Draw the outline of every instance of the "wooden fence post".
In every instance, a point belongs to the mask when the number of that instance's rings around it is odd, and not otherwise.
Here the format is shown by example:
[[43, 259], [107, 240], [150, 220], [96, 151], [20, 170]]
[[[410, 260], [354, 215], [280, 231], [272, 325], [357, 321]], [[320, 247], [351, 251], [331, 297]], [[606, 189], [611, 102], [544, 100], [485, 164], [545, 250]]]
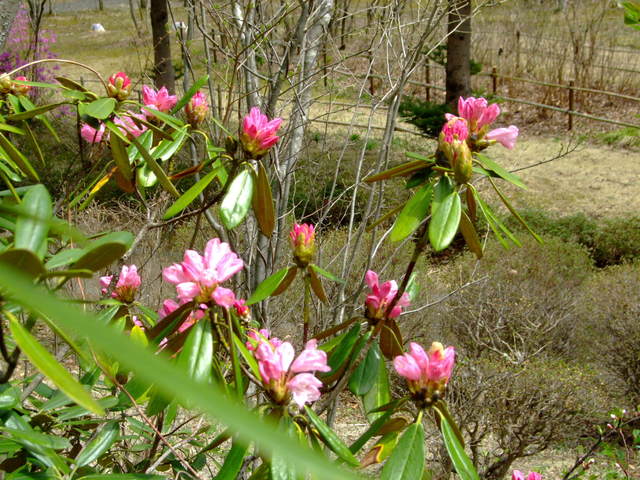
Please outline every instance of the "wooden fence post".
[[492, 79], [492, 91], [493, 95], [496, 95], [497, 93], [497, 69], [494, 65], [494, 67], [492, 67], [492, 71], [491, 75]]
[[569, 98], [568, 121], [568, 129], [570, 132], [573, 128], [573, 116], [572, 112], [574, 111], [574, 88], [575, 84], [574, 80], [570, 80], [569, 83]]

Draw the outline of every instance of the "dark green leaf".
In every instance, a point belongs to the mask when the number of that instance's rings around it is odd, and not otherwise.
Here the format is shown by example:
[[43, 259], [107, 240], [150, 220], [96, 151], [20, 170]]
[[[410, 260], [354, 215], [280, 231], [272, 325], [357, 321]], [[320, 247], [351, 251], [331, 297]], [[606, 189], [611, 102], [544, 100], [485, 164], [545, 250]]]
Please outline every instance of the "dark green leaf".
[[37, 173], [29, 161], [6, 137], [0, 132], [0, 154], [4, 153], [5, 155], [19, 167], [23, 174], [27, 176], [32, 180], [38, 182], [40, 181]]
[[244, 442], [240, 442], [234, 439], [232, 447], [228, 453], [220, 470], [213, 480], [236, 480], [241, 468], [243, 464], [243, 461], [248, 449], [248, 445]]
[[380, 430], [387, 422], [391, 416], [395, 411], [394, 409], [389, 409], [382, 414], [379, 418], [372, 422], [369, 428], [349, 447], [351, 452], [355, 454], [373, 437], [377, 435]]
[[403, 240], [414, 232], [426, 218], [428, 213], [432, 195], [432, 187], [430, 183], [420, 188], [405, 205], [396, 220], [390, 235], [390, 240], [395, 242]]
[[290, 268], [285, 267], [267, 278], [262, 282], [258, 286], [254, 292], [246, 302], [247, 305], [251, 305], [259, 302], [270, 296], [278, 287], [288, 274]]
[[130, 183], [133, 178], [133, 173], [129, 161], [129, 157], [125, 145], [117, 135], [110, 135], [110, 145], [114, 161], [126, 181]]
[[495, 173], [500, 177], [521, 188], [526, 189], [528, 188], [526, 186], [518, 176], [509, 172], [497, 163], [488, 157], [482, 154], [478, 153], [476, 155], [477, 159], [483, 167]]
[[440, 417], [440, 425], [445, 445], [457, 473], [462, 480], [480, 480], [480, 479], [471, 461], [467, 455], [463, 447], [460, 443], [456, 434], [449, 422], [446, 416], [436, 409]]
[[226, 228], [232, 229], [241, 223], [246, 216], [252, 203], [253, 190], [253, 176], [249, 170], [243, 170], [232, 180], [228, 190], [220, 205], [220, 216]]
[[377, 343], [374, 343], [370, 348], [364, 359], [353, 372], [349, 381], [349, 388], [354, 395], [364, 395], [369, 392], [373, 386], [377, 378], [377, 374], [379, 370], [379, 362], [383, 360]]
[[30, 109], [26, 111], [6, 116], [5, 118], [9, 121], [15, 121], [26, 120], [34, 117], [56, 108], [63, 103], [55, 103], [41, 106]]
[[153, 171], [161, 185], [172, 195], [176, 198], [180, 197], [179, 193], [160, 165], [157, 162], [151, 155], [146, 148], [139, 143], [136, 138], [132, 138], [130, 143], [134, 144], [146, 162], [147, 166]]
[[198, 91], [203, 86], [208, 82], [209, 77], [208, 75], [204, 75], [194, 82], [194, 83], [178, 102], [176, 104], [171, 111], [172, 114], [175, 114], [181, 110], [191, 99]]
[[89, 441], [86, 444], [76, 457], [74, 463], [79, 467], [87, 465], [98, 459], [111, 447], [118, 437], [119, 431], [119, 425], [117, 421], [113, 420], [106, 423], [96, 435]]
[[380, 479], [383, 480], [420, 480], [423, 474], [425, 461], [424, 452], [424, 431], [421, 423], [414, 423], [406, 429], [383, 468]]
[[445, 249], [450, 244], [458, 230], [461, 214], [461, 201], [457, 192], [453, 191], [443, 200], [433, 214], [429, 226], [429, 239], [431, 244], [435, 251], [440, 251]]
[[73, 265], [74, 269], [87, 269], [92, 271], [96, 271], [106, 267], [123, 256], [131, 245], [133, 241], [133, 235], [128, 232], [112, 232], [94, 241], [89, 245], [83, 249], [83, 254]]
[[255, 192], [252, 200], [253, 208], [258, 224], [260, 230], [263, 235], [270, 237], [275, 227], [275, 214], [271, 188], [268, 176], [262, 162], [258, 161], [258, 168], [257, 177], [255, 180]]
[[159, 475], [146, 474], [138, 473], [128, 473], [124, 474], [93, 474], [82, 476], [76, 480], [166, 480], [167, 477]]
[[31, 444], [56, 450], [71, 448], [71, 445], [68, 439], [58, 436], [48, 435], [31, 429], [25, 430], [4, 426], [0, 426], [0, 430], [8, 434], [15, 439], [19, 441], [25, 441]]
[[328, 377], [330, 378], [335, 376], [338, 371], [346, 367], [346, 362], [349, 358], [360, 333], [360, 324], [355, 324], [350, 329], [342, 340], [332, 352], [328, 360], [328, 364], [331, 369], [327, 374], [320, 375], [323, 378]]
[[46, 252], [47, 242], [47, 236], [49, 229], [49, 223], [53, 214], [53, 207], [50, 195], [47, 190], [42, 184], [32, 186], [29, 190], [23, 197], [21, 207], [24, 215], [18, 217], [16, 221], [16, 227], [14, 241], [15, 248], [29, 250], [36, 254], [41, 260]]
[[460, 230], [464, 238], [467, 245], [471, 251], [475, 254], [478, 259], [482, 258], [483, 254], [482, 246], [475, 227], [469, 218], [466, 212], [462, 211], [460, 222]]
[[0, 264], [7, 264], [19, 269], [29, 275], [35, 277], [37, 277], [45, 273], [45, 270], [40, 259], [31, 250], [19, 249], [8, 249], [0, 254]]
[[189, 334], [185, 343], [179, 355], [177, 364], [193, 379], [197, 382], [208, 383], [211, 378], [211, 372], [212, 366], [211, 362], [213, 354], [213, 340], [210, 322], [200, 321], [190, 328]]
[[382, 413], [373, 411], [390, 402], [391, 396], [387, 371], [385, 362], [381, 360], [378, 364], [377, 378], [371, 389], [362, 397], [364, 409], [370, 422], [374, 421], [384, 414]]
[[305, 405], [305, 410], [311, 422], [318, 431], [323, 442], [340, 458], [352, 466], [356, 466], [360, 464], [357, 459], [349, 449], [340, 439], [334, 431], [308, 406]]
[[211, 171], [203, 177], [176, 200], [165, 213], [164, 220], [169, 219], [181, 212], [191, 204], [197, 197], [211, 182], [216, 176], [217, 171]]
[[80, 114], [89, 116], [101, 120], [107, 119], [113, 112], [116, 106], [116, 99], [109, 97], [103, 97], [105, 98], [100, 98], [87, 104], [80, 104]]

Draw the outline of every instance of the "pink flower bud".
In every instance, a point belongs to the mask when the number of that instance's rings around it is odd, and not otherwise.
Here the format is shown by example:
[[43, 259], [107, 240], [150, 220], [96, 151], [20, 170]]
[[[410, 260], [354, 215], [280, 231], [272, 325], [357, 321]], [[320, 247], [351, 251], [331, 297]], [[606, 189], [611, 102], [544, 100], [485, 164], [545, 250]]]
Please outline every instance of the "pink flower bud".
[[293, 228], [289, 235], [292, 247], [294, 251], [294, 259], [297, 265], [304, 269], [311, 261], [315, 253], [315, 229], [314, 225], [308, 224], [299, 224], [295, 223]]
[[112, 281], [113, 275], [109, 275], [107, 276], [103, 276], [99, 278], [99, 282], [101, 287], [101, 292], [104, 296], [108, 291], [108, 289]]
[[398, 288], [397, 284], [394, 280], [388, 281], [379, 286], [378, 274], [370, 269], [365, 276], [365, 281], [371, 290], [365, 301], [365, 317], [371, 321], [378, 321], [387, 318], [397, 318], [402, 312], [402, 308], [410, 304], [409, 296], [406, 292], [400, 297], [391, 311], [387, 316], [386, 312], [389, 305], [394, 299], [398, 292]]
[[241, 318], [242, 318], [246, 319], [250, 317], [250, 310], [248, 306], [246, 305], [246, 301], [243, 299], [238, 299], [234, 302], [233, 306], [235, 310], [237, 315]]
[[185, 107], [185, 110], [188, 122], [195, 127], [205, 120], [209, 107], [206, 97], [202, 92], [198, 91], [192, 97]]
[[240, 138], [243, 149], [250, 158], [259, 158], [265, 155], [272, 146], [276, 144], [279, 138], [276, 134], [282, 122], [282, 118], [276, 118], [270, 121], [267, 116], [263, 114], [258, 107], [253, 107], [248, 115], [244, 117]]
[[[15, 94], [18, 95], [27, 95], [29, 91], [30, 91], [32, 87], [30, 85], [26, 85], [20, 84], [14, 82], [12, 85], [12, 89]], [[14, 78], [14, 80], [21, 81], [27, 81], [27, 78], [23, 76], [19, 76]]]
[[147, 126], [143, 124], [138, 125], [131, 117], [132, 116], [140, 119], [144, 119], [144, 116], [136, 114], [131, 114], [131, 116], [122, 116], [115, 117], [113, 121], [119, 128], [122, 133], [129, 138], [136, 138], [138, 137], [147, 130]]
[[512, 480], [542, 480], [542, 475], [536, 472], [534, 472], [530, 471], [529, 474], [528, 474], [525, 479], [524, 473], [518, 470], [513, 470], [512, 475]]
[[518, 127], [512, 125], [507, 128], [501, 128], [495, 129], [486, 134], [486, 139], [496, 141], [500, 143], [508, 149], [513, 149], [515, 145], [519, 132]]
[[108, 92], [109, 96], [115, 98], [120, 101], [122, 101], [128, 98], [131, 92], [131, 82], [128, 76], [123, 72], [118, 72], [110, 77], [109, 76], [107, 87]]
[[410, 389], [415, 399], [428, 406], [442, 397], [455, 363], [455, 351], [453, 347], [444, 348], [440, 342], [434, 342], [427, 353], [419, 344], [411, 342], [409, 352], [401, 356], [397, 356], [393, 361], [394, 367], [398, 374], [406, 378]]

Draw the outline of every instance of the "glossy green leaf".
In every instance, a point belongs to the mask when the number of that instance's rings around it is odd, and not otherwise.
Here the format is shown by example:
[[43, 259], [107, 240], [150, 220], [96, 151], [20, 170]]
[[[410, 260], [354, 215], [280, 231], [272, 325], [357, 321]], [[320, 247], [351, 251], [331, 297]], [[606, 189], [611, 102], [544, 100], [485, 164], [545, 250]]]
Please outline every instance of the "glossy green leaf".
[[161, 185], [172, 195], [177, 199], [181, 196], [162, 168], [143, 145], [134, 138], [132, 138], [130, 143], [134, 144], [146, 162], [147, 166], [153, 171]]
[[497, 163], [487, 156], [480, 153], [476, 153], [476, 158], [484, 168], [493, 172], [505, 180], [523, 189], [527, 189], [526, 185], [523, 182], [518, 176], [509, 172]]
[[14, 339], [16, 343], [33, 364], [39, 370], [70, 398], [81, 406], [98, 415], [103, 415], [104, 411], [90, 395], [60, 363], [25, 329], [15, 317], [11, 317], [9, 326]]
[[175, 131], [171, 140], [168, 139], [164, 140], [154, 149], [152, 154], [153, 158], [159, 159], [163, 161], [169, 160], [175, 153], [181, 149], [185, 141], [188, 137], [188, 127], [186, 126]]
[[309, 267], [315, 271], [318, 274], [334, 282], [340, 283], [342, 284], [346, 283], [346, 282], [332, 273], [314, 264], [310, 264]]
[[424, 431], [421, 423], [414, 423], [408, 427], [402, 435], [399, 441], [388, 460], [383, 467], [380, 480], [418, 480], [422, 479], [425, 461], [424, 452]]
[[340, 468], [310, 449], [302, 447], [299, 442], [278, 431], [262, 418], [226, 396], [216, 384], [205, 385], [199, 384], [186, 376], [183, 371], [155, 352], [142, 348], [112, 328], [96, 321], [94, 317], [54, 297], [31, 282], [14, 268], [0, 269], [0, 284], [3, 290], [3, 296], [27, 308], [34, 313], [47, 315], [67, 328], [75, 330], [79, 336], [85, 337], [97, 348], [110, 355], [117, 355], [123, 365], [145, 380], [181, 402], [190, 403], [206, 414], [221, 421], [239, 434], [240, 438], [247, 442], [254, 441], [260, 451], [268, 455], [276, 452], [287, 457], [290, 462], [301, 470], [306, 470], [320, 478], [339, 478], [343, 480], [356, 479], [355, 475]]
[[319, 375], [323, 378], [327, 377], [331, 378], [342, 369], [346, 368], [346, 363], [349, 358], [358, 339], [360, 334], [360, 324], [356, 324], [352, 326], [343, 339], [332, 352], [328, 359], [328, 365], [331, 369], [327, 374]]
[[445, 445], [457, 473], [462, 480], [480, 480], [480, 479], [470, 459], [467, 455], [463, 447], [460, 443], [456, 434], [449, 422], [446, 416], [436, 409], [440, 417], [440, 425]]
[[211, 171], [192, 186], [173, 203], [165, 213], [163, 218], [167, 220], [180, 213], [190, 205], [198, 196], [213, 180], [216, 176], [216, 171]]
[[395, 242], [403, 240], [413, 233], [417, 229], [427, 216], [431, 201], [433, 190], [431, 184], [427, 184], [414, 193], [414, 194], [405, 205], [396, 220], [390, 235], [390, 240]]
[[374, 343], [369, 349], [364, 359], [354, 371], [349, 380], [349, 388], [352, 393], [356, 395], [364, 395], [370, 391], [376, 381], [379, 368], [379, 362], [382, 361], [382, 356], [377, 343]]
[[331, 428], [312, 410], [309, 406], [305, 405], [305, 410], [311, 422], [318, 431], [323, 442], [340, 458], [349, 464], [353, 466], [359, 465], [359, 461]]
[[198, 91], [201, 88], [208, 82], [209, 76], [205, 75], [196, 80], [193, 84], [176, 104], [171, 111], [172, 114], [175, 114], [181, 110], [191, 99]]
[[265, 236], [270, 237], [275, 227], [275, 213], [271, 187], [268, 176], [262, 162], [258, 161], [257, 170], [257, 175], [255, 179], [255, 192], [252, 200], [254, 213], [256, 217], [260, 231]]
[[136, 473], [127, 473], [125, 474], [92, 474], [83, 476], [78, 478], [77, 480], [166, 480], [167, 477], [159, 475]]
[[125, 145], [119, 137], [115, 135], [110, 135], [109, 141], [110, 141], [111, 150], [114, 161], [123, 177], [130, 183], [133, 178], [133, 173], [129, 161], [129, 157]]
[[42, 184], [32, 186], [22, 199], [21, 209], [25, 215], [17, 217], [14, 241], [15, 248], [30, 250], [42, 260], [46, 251], [47, 241], [47, 236], [49, 229], [49, 224], [53, 214], [53, 207], [50, 195], [46, 188]]
[[61, 103], [55, 103], [36, 107], [23, 112], [18, 113], [6, 116], [6, 120], [11, 121], [17, 121], [26, 120], [47, 112], [63, 104]]
[[86, 252], [80, 248], [67, 248], [50, 257], [48, 261], [44, 264], [47, 269], [53, 269], [68, 265], [78, 260]]
[[270, 296], [278, 287], [288, 274], [290, 268], [286, 267], [266, 278], [263, 282], [261, 282], [246, 303], [248, 306], [259, 302]]
[[461, 214], [461, 201], [457, 192], [453, 191], [443, 200], [435, 211], [429, 224], [429, 239], [431, 244], [435, 251], [440, 251], [448, 247], [458, 230]]
[[89, 116], [101, 120], [107, 119], [113, 112], [116, 106], [116, 99], [109, 97], [103, 97], [86, 104], [80, 104], [80, 114]]
[[131, 245], [133, 241], [133, 235], [128, 232], [112, 232], [94, 241], [83, 249], [84, 253], [72, 266], [76, 269], [87, 269], [93, 271], [97, 271], [108, 266], [115, 261], [119, 259], [124, 255]]
[[98, 459], [111, 447], [118, 437], [119, 431], [119, 423], [113, 420], [106, 423], [95, 436], [86, 443], [75, 459], [74, 463], [79, 467], [87, 465]]
[[34, 181], [39, 182], [40, 180], [38, 175], [29, 161], [1, 132], [0, 134], [0, 154], [4, 153], [13, 163], [19, 167], [22, 173]]
[[45, 273], [45, 269], [37, 255], [30, 250], [22, 249], [8, 249], [0, 254], [0, 264], [7, 264], [19, 269], [32, 277], [37, 277]]
[[41, 446], [46, 448], [50, 448], [55, 450], [59, 450], [71, 448], [69, 440], [63, 437], [50, 435], [37, 431], [29, 429], [30, 430], [23, 430], [0, 425], [0, 430], [8, 434], [15, 439], [22, 441], [26, 441], [32, 444]]
[[378, 365], [377, 377], [371, 389], [362, 397], [364, 409], [370, 422], [374, 421], [384, 414], [381, 412], [373, 412], [378, 408], [389, 403], [391, 399], [387, 369], [385, 361], [381, 361]]
[[243, 170], [232, 180], [228, 190], [221, 203], [220, 208], [220, 216], [226, 228], [232, 229], [241, 223], [246, 216], [252, 203], [254, 177], [249, 170]]
[[190, 328], [189, 334], [181, 351], [178, 357], [178, 366], [182, 368], [191, 378], [198, 382], [206, 383], [210, 382], [212, 365], [211, 362], [213, 354], [213, 340], [210, 323], [205, 321], [200, 321]]
[[351, 452], [355, 454], [373, 437], [377, 435], [380, 430], [386, 423], [391, 417], [395, 411], [394, 409], [389, 409], [383, 413], [380, 417], [373, 421], [367, 430], [349, 447]]
[[213, 480], [236, 480], [243, 464], [244, 459], [248, 450], [248, 446], [246, 443], [238, 441], [234, 439], [232, 446], [228, 453], [220, 470]]

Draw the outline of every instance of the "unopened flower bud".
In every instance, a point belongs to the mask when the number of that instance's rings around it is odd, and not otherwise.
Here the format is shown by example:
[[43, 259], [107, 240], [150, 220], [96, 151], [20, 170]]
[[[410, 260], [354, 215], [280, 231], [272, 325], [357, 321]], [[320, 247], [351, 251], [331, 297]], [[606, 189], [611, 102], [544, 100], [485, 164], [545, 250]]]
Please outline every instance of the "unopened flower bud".
[[0, 77], [0, 93], [9, 93], [12, 91], [13, 83], [9, 75], [7, 74], [1, 74]]
[[468, 182], [473, 174], [472, 167], [472, 156], [470, 148], [466, 142], [462, 142], [454, 151], [454, 156], [453, 167], [456, 181], [460, 184], [464, 184]]
[[[12, 82], [12, 88], [13, 92], [17, 95], [27, 95], [30, 90], [31, 90], [31, 86], [29, 85], [17, 84], [19, 83]], [[15, 78], [15, 80], [20, 81], [27, 81], [27, 78], [23, 76], [19, 76]]]
[[198, 91], [192, 97], [185, 107], [185, 110], [188, 122], [194, 127], [196, 127], [205, 120], [209, 107], [206, 97], [202, 92]]
[[294, 250], [294, 260], [299, 267], [304, 268], [312, 261], [315, 253], [315, 226], [308, 224], [294, 224], [293, 230], [290, 233], [290, 238], [293, 250]]
[[117, 72], [108, 79], [107, 89], [109, 96], [114, 98], [120, 101], [127, 99], [130, 95], [132, 86], [129, 77], [123, 72]]

